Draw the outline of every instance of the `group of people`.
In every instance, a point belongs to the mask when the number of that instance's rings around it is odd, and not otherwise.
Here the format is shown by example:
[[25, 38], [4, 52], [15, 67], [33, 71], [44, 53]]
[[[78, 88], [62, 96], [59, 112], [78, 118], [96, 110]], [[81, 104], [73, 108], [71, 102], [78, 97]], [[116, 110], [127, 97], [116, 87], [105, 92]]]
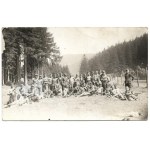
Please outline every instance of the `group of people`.
[[68, 97], [72, 95], [81, 97], [82, 96], [88, 96], [102, 94], [100, 95], [105, 95], [109, 97], [113, 96], [118, 98], [122, 100], [128, 99], [129, 100], [126, 95], [131, 98], [132, 96], [132, 99], [137, 99], [132, 93], [131, 89], [132, 87], [132, 81], [134, 78], [129, 72], [128, 68], [126, 71], [125, 78], [125, 84], [126, 90], [125, 94], [121, 93], [120, 91], [113, 82], [109, 78], [104, 70], [102, 72], [96, 71], [88, 72], [85, 74], [76, 75], [76, 77], [65, 74], [66, 73], [50, 74], [48, 78], [48, 76], [44, 75], [44, 77], [36, 75], [35, 73], [35, 77], [32, 79], [32, 83], [30, 86], [28, 85], [25, 86], [22, 84], [18, 87], [11, 86], [11, 88], [9, 92], [10, 97], [7, 105], [19, 103], [20, 106], [24, 103], [31, 103], [39, 100], [45, 98], [51, 98], [55, 96], [62, 97]]
[[110, 79], [106, 74], [104, 70], [101, 73], [97, 71], [89, 72], [85, 74], [80, 74], [80, 76], [76, 74], [76, 76], [71, 76], [64, 73], [52, 74], [49, 75], [49, 77], [45, 76], [42, 79], [42, 76], [39, 76], [39, 79], [37, 74], [36, 73], [35, 78], [32, 79], [32, 86], [34, 87], [35, 91], [38, 95], [42, 95], [43, 94], [46, 98], [50, 97], [57, 96], [67, 97], [72, 95], [77, 96], [81, 96], [86, 93], [93, 94], [101, 94], [105, 95], [108, 91], [108, 86], [110, 83]]

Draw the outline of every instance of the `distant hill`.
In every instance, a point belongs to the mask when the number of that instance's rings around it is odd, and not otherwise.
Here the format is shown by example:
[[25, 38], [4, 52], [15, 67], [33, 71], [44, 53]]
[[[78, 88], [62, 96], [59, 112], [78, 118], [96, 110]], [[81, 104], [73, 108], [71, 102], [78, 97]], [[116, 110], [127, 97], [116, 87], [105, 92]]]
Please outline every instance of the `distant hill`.
[[[71, 74], [74, 75], [79, 73], [80, 65], [84, 54], [65, 54], [65, 56], [64, 54], [60, 64], [63, 66], [66, 65], [68, 65], [69, 69]], [[87, 59], [92, 59], [90, 58], [94, 57], [95, 54], [85, 54]]]
[[[121, 43], [118, 43], [109, 47], [101, 52], [97, 53], [93, 58], [88, 61], [88, 69], [85, 71], [90, 71], [94, 70], [103, 69], [108, 73], [114, 73], [120, 75], [122, 72], [123, 71], [128, 68], [129, 69], [136, 74], [137, 69], [138, 69], [139, 75], [142, 79], [145, 75], [144, 74], [145, 70], [148, 66], [148, 34], [145, 34], [141, 36], [136, 38], [129, 41], [125, 41]], [[87, 65], [83, 64], [83, 68], [86, 68], [86, 66]]]

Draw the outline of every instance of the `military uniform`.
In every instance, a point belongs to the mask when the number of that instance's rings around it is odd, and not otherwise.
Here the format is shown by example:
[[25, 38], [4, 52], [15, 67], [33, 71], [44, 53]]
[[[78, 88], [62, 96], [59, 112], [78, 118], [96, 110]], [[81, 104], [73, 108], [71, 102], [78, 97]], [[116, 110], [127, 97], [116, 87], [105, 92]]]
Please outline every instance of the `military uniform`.
[[129, 87], [130, 90], [132, 86], [132, 80], [133, 82], [134, 78], [130, 73], [126, 73], [125, 76], [125, 87]]
[[101, 74], [100, 79], [102, 83], [103, 91], [105, 93], [107, 88], [107, 84], [109, 80], [108, 81], [108, 76], [105, 74]]

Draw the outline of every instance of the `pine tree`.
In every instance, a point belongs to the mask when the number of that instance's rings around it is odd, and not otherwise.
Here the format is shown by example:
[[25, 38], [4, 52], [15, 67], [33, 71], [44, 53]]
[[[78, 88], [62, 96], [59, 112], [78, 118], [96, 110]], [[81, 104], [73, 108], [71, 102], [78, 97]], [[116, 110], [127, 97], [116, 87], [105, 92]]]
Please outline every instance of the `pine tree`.
[[[136, 38], [127, 42], [125, 42], [119, 43], [106, 49], [105, 49], [97, 54], [92, 58], [88, 61], [90, 71], [94, 70], [98, 69], [97, 68], [106, 70], [107, 73], [112, 73], [121, 74], [124, 69], [129, 68], [132, 70], [136, 70], [136, 67], [139, 66], [147, 67], [148, 63], [148, 34], [144, 34], [143, 36]], [[84, 63], [82, 62], [82, 67], [85, 62]], [[82, 68], [81, 70], [83, 70]]]
[[6, 63], [5, 67], [7, 70], [8, 74], [12, 68], [13, 66], [15, 70], [14, 72], [14, 76], [16, 76], [18, 83], [20, 79], [20, 67], [21, 69], [20, 62], [20, 58], [22, 54], [24, 57], [24, 77], [26, 84], [27, 82], [27, 74], [30, 73], [32, 74], [32, 71], [38, 68], [38, 73], [40, 73], [40, 67], [42, 68], [46, 61], [50, 60], [54, 63], [59, 62], [61, 59], [59, 49], [54, 42], [54, 39], [51, 34], [47, 32], [47, 28], [4, 28], [3, 31], [3, 35], [5, 43], [5, 47], [6, 51], [5, 50], [6, 59]]
[[86, 59], [86, 55], [83, 55], [83, 58], [81, 62], [80, 70], [80, 74], [87, 73], [85, 72], [89, 71], [87, 58]]

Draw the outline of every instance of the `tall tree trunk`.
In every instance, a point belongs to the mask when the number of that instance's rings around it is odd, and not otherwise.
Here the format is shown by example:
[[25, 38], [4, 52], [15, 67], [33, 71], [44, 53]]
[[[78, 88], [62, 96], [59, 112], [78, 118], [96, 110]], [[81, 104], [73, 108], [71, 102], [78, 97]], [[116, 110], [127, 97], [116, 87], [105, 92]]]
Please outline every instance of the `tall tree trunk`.
[[10, 77], [9, 68], [8, 71], [7, 82], [11, 81], [10, 80]]
[[139, 88], [139, 80], [138, 73], [138, 69], [137, 72], [137, 84]]
[[40, 65], [38, 60], [38, 78], [40, 74]]
[[148, 73], [147, 66], [145, 70], [146, 70], [146, 87], [148, 87]]
[[8, 83], [7, 82], [7, 75], [6, 62], [6, 57], [4, 57], [4, 67], [3, 65], [4, 69], [4, 84]]
[[[12, 82], [12, 78], [11, 73], [9, 74], [10, 82]], [[10, 72], [11, 72], [11, 71], [10, 70]]]
[[21, 55], [17, 56], [17, 82], [20, 83], [21, 77], [21, 56], [19, 56]]
[[24, 85], [27, 85], [27, 59], [26, 48], [24, 48]]
[[42, 64], [41, 68], [42, 66], [42, 79], [43, 77], [43, 65], [45, 64]]
[[4, 85], [4, 65], [2, 68], [2, 85]]
[[33, 67], [31, 65], [31, 80], [33, 77]]
[[6, 79], [7, 76], [7, 71], [5, 67], [4, 69], [4, 84], [6, 84], [7, 80], [6, 82], [7, 78]]
[[2, 84], [4, 85], [6, 83], [5, 80], [6, 76], [5, 78], [6, 74], [5, 76], [6, 73], [5, 70], [6, 62], [6, 58], [4, 52], [2, 55]]

